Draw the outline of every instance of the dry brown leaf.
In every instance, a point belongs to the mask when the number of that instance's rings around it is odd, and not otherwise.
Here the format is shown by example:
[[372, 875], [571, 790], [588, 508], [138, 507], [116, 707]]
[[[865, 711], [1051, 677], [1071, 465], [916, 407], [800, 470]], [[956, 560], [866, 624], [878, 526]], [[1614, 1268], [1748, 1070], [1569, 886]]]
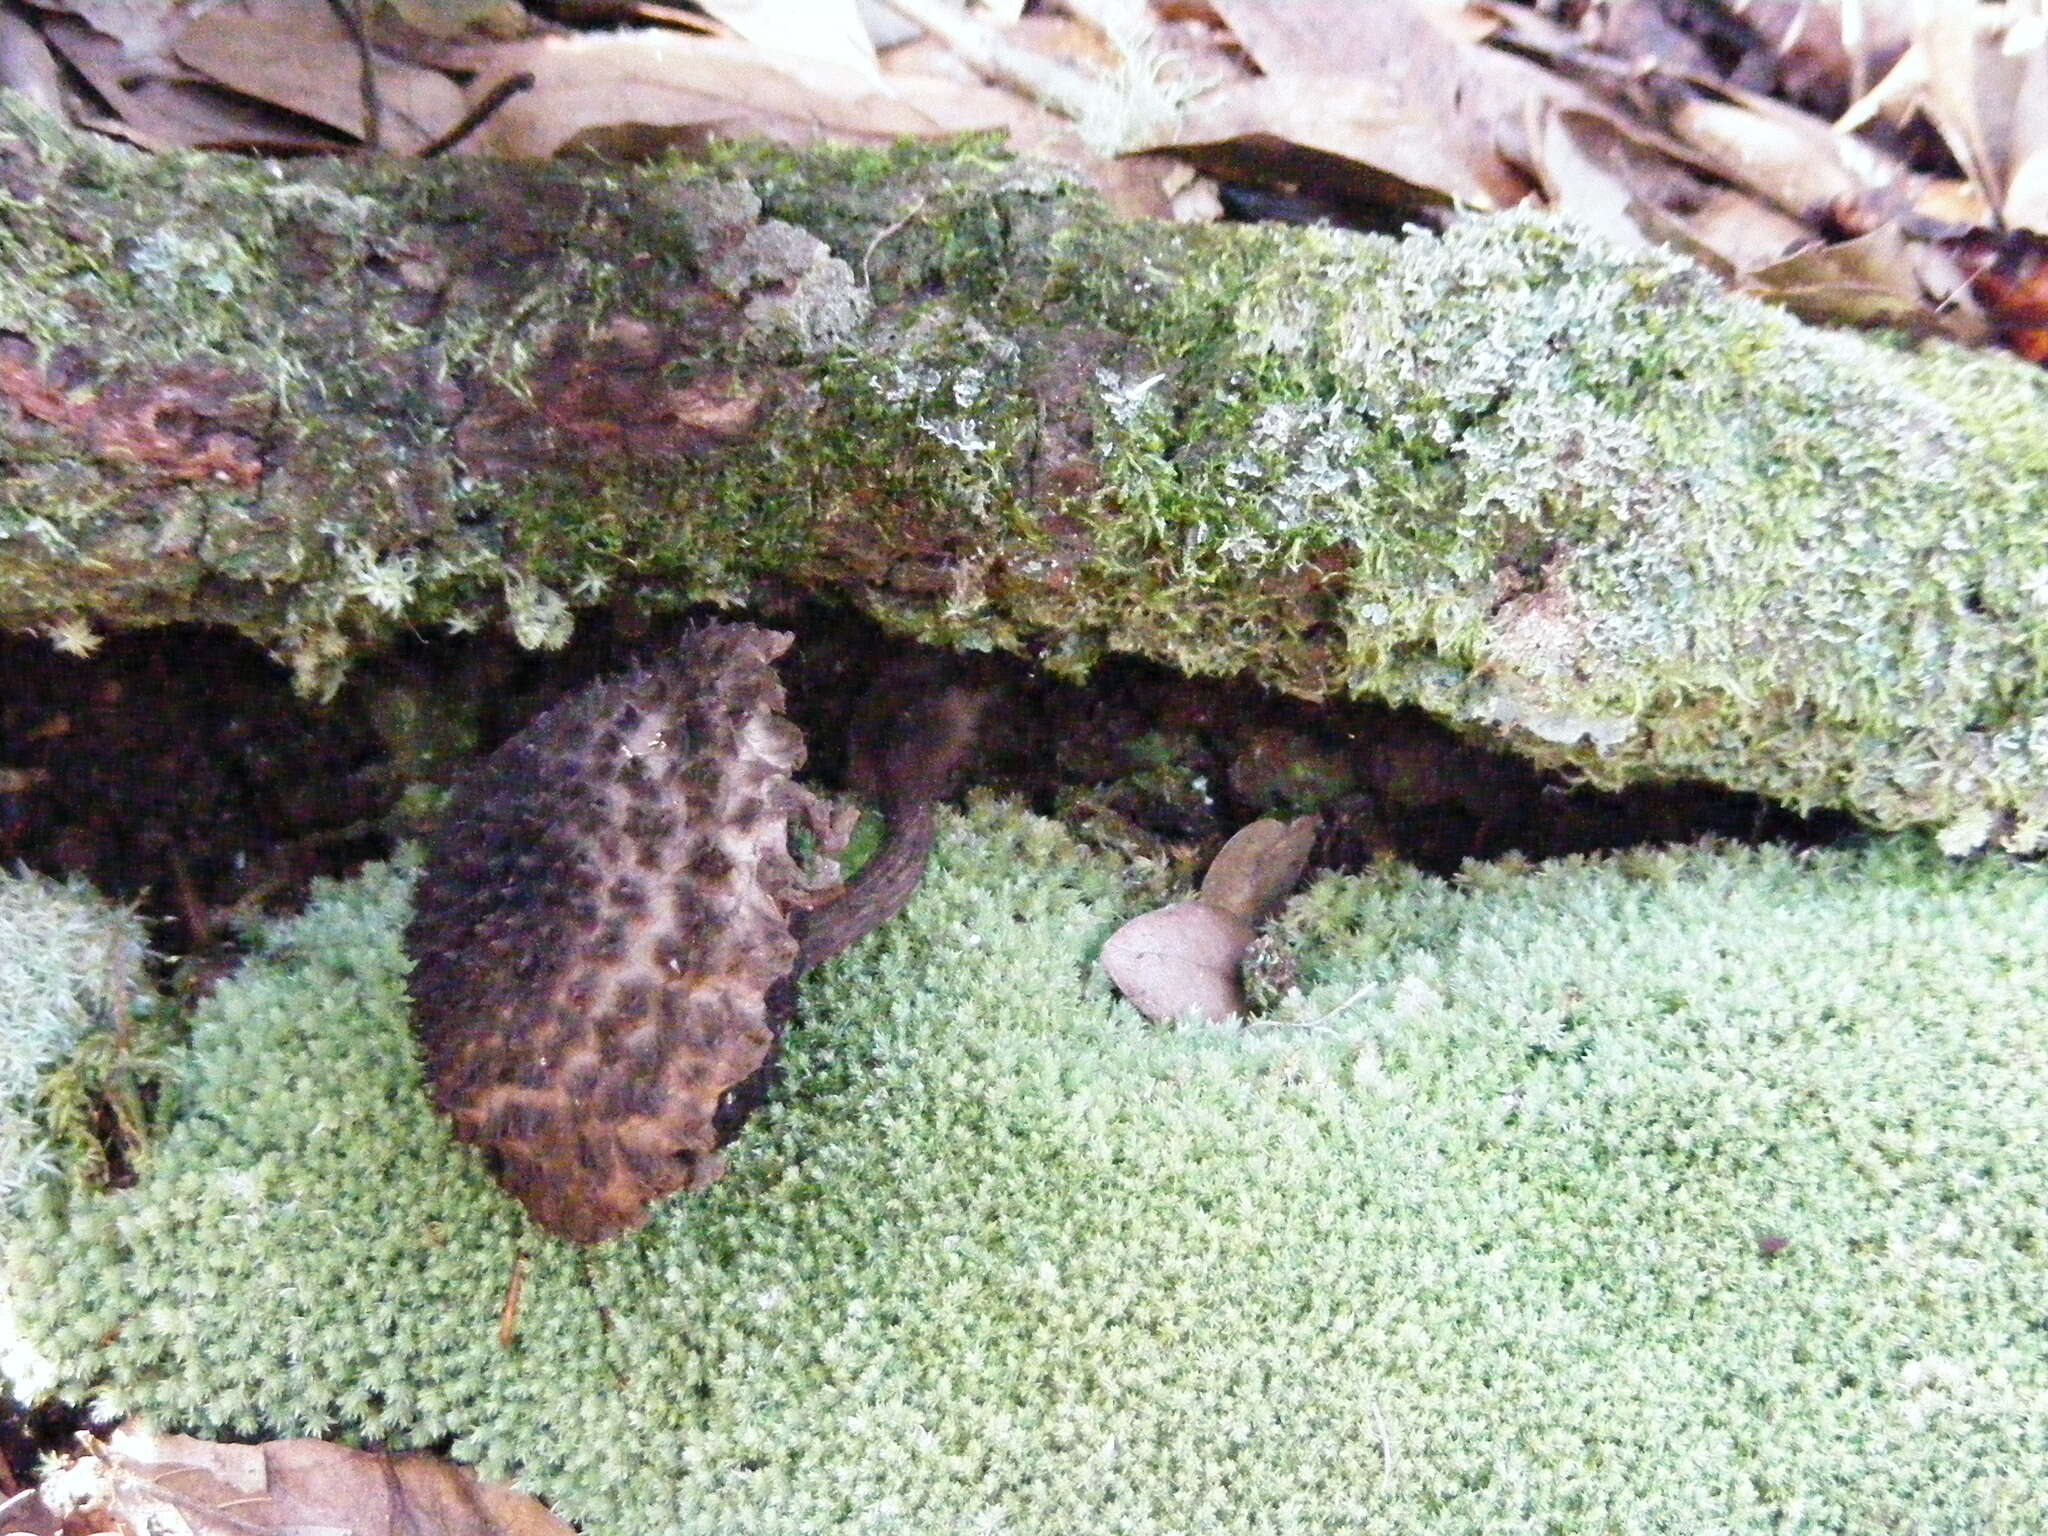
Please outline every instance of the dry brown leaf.
[[1700, 203], [1682, 219], [1691, 241], [1714, 252], [1718, 260], [1709, 266], [1746, 274], [1771, 265], [1814, 241], [1813, 228], [1742, 190], [1731, 188], [1710, 188]]
[[318, 1531], [335, 1536], [573, 1536], [573, 1530], [525, 1493], [481, 1481], [468, 1469], [422, 1453], [378, 1454], [302, 1438], [252, 1446], [226, 1445], [123, 1426], [102, 1446], [42, 1485], [47, 1503], [59, 1511], [109, 1515], [124, 1536], [151, 1536], [170, 1530], [185, 1536], [299, 1536]]
[[1901, 120], [1916, 104], [1924, 109], [1987, 204], [2009, 224], [2048, 233], [2048, 29], [2008, 6], [1952, 4], [1928, 7], [1909, 48], [1879, 84], [1849, 108], [1835, 126], [1845, 132], [1881, 114]]
[[1191, 1016], [1218, 1023], [1244, 1011], [1239, 967], [1256, 923], [1271, 915], [1299, 882], [1320, 822], [1311, 814], [1291, 821], [1264, 819], [1240, 829], [1214, 858], [1197, 898], [1143, 914], [1120, 927], [1103, 946], [1100, 963], [1118, 990], [1150, 1020], [1165, 1021]]
[[501, 49], [470, 87], [477, 100], [499, 81], [522, 71], [534, 74], [534, 85], [507, 103], [457, 152], [547, 156], [569, 145], [614, 140], [620, 132], [717, 136], [757, 134], [796, 144], [881, 142], [896, 137], [1002, 131], [1013, 149], [1069, 166], [1128, 217], [1163, 218], [1172, 210], [1165, 184], [1177, 166], [1160, 159], [1111, 160], [1089, 149], [1071, 124], [1006, 90], [983, 84], [936, 42], [920, 42], [890, 51], [879, 79], [797, 55], [774, 55], [743, 41], [643, 31], [569, 39], [548, 39]]
[[1398, 0], [1362, 7], [1345, 0], [1215, 0], [1215, 10], [1266, 77], [1225, 87], [1200, 99], [1173, 128], [1143, 147], [1179, 150], [1201, 168], [1226, 179], [1291, 183], [1308, 193], [1417, 207], [1458, 203], [1481, 208], [1508, 207], [1526, 195], [1528, 185], [1496, 143], [1496, 130], [1514, 123], [1529, 91], [1549, 84], [1539, 72], [1521, 74], [1516, 61], [1453, 38], [1431, 22], [1426, 8]]
[[1741, 14], [1772, 46], [1778, 58], [1777, 89], [1789, 99], [1808, 105], [1830, 96], [1838, 102], [1861, 94], [1898, 59], [1909, 43], [1923, 0], [1742, 0]]
[[0, 10], [0, 87], [20, 92], [46, 111], [62, 114], [65, 105], [58, 64], [41, 35], [27, 20], [11, 11]]
[[1297, 885], [1305, 868], [1321, 820], [1309, 814], [1291, 821], [1264, 819], [1241, 828], [1224, 845], [1211, 864], [1199, 890], [1201, 902], [1231, 914], [1254, 926], [1271, 916]]
[[1124, 923], [1103, 946], [1101, 964], [1115, 986], [1146, 1018], [1163, 1022], [1191, 1016], [1218, 1023], [1244, 1011], [1238, 967], [1253, 935], [1250, 926], [1235, 915], [1195, 899], [1147, 913]]
[[514, 97], [459, 148], [460, 153], [547, 157], [584, 131], [629, 123], [653, 127], [700, 127], [719, 136], [757, 135], [800, 146], [823, 142], [885, 142], [893, 138], [956, 131], [884, 85], [853, 72], [796, 56], [771, 57], [747, 43], [657, 31], [633, 31], [511, 44], [470, 84], [470, 100], [478, 101], [501, 81], [523, 71], [534, 75], [534, 86]]
[[1743, 288], [1784, 305], [1802, 318], [1817, 322], [1894, 326], [1917, 330], [1937, 329], [1961, 339], [1974, 339], [1970, 332], [1982, 333], [1967, 310], [1939, 310], [1926, 290], [1916, 257], [1917, 243], [1908, 240], [1895, 224], [1888, 224], [1857, 238], [1830, 245], [1817, 245], [1745, 275]]
[[1810, 229], [1750, 195], [1697, 175], [1689, 151], [1680, 159], [1665, 151], [1657, 134], [1624, 123], [1609, 113], [1569, 109], [1545, 111], [1531, 135], [1545, 198], [1554, 207], [1626, 246], [1657, 243], [1685, 251], [1724, 278], [1779, 259], [1789, 250], [1814, 238]]
[[44, 1500], [38, 1487], [29, 1487], [0, 1502], [0, 1531], [9, 1536], [75, 1536], [67, 1532], [63, 1520]]
[[[517, 0], [380, 0], [387, 14], [421, 37], [445, 43], [482, 39], [509, 41], [527, 35], [532, 29], [532, 20]], [[372, 36], [387, 34], [390, 30], [381, 16], [373, 17]]]
[[[270, 103], [360, 139], [366, 136], [359, 53], [327, 0], [231, 0], [190, 23], [172, 42], [173, 53], [186, 67], [254, 99]], [[382, 148], [398, 154], [414, 153], [452, 126], [465, 110], [462, 91], [440, 73], [374, 55]]]
[[1841, 200], [1854, 197], [1904, 171], [1902, 166], [1884, 166], [1874, 151], [1837, 135], [1819, 120], [1785, 109], [1769, 112], [1733, 101], [1693, 97], [1680, 103], [1671, 114], [1670, 128], [1723, 177], [1753, 191], [1793, 216], [1804, 218]]
[[1150, 137], [1144, 148], [1177, 151], [1203, 171], [1222, 180], [1254, 184], [1287, 183], [1307, 194], [1338, 201], [1362, 201], [1420, 211], [1456, 204], [1495, 209], [1517, 200], [1523, 188], [1487, 150], [1444, 133], [1440, 122], [1396, 88], [1368, 81], [1310, 83], [1291, 80], [1258, 80], [1209, 96], [1168, 132]]
[[947, 48], [980, 79], [1016, 92], [1027, 101], [1080, 123], [1108, 106], [1113, 94], [1086, 72], [1072, 67], [1067, 60], [1052, 58], [1015, 40], [979, 16], [969, 14], [950, 0], [887, 0], [891, 8], [920, 27], [930, 40]]
[[1099, 29], [1071, 16], [1038, 13], [1019, 18], [1003, 26], [1002, 35], [1010, 43], [1049, 58], [1105, 76], [1113, 74], [1124, 62], [1123, 57]]
[[1924, 53], [1927, 73], [1925, 107], [1968, 177], [1981, 189], [1990, 205], [2004, 213], [2015, 167], [2016, 141], [2031, 132], [2037, 150], [2048, 126], [2048, 100], [2028, 100], [2048, 97], [2048, 47], [2038, 41], [2017, 53], [2007, 52], [2006, 34], [1987, 25], [1992, 7], [1951, 5], [1932, 8], [1917, 33], [1916, 46]]
[[96, 32], [118, 41], [128, 66], [138, 72], [159, 73], [170, 63], [168, 45], [195, 10], [203, 9], [203, 0], [37, 0], [37, 9], [68, 14]]
[[1980, 228], [1994, 223], [1993, 213], [1978, 188], [1964, 179], [1926, 179], [1911, 186], [1910, 205], [1912, 212], [1935, 223], [1960, 228]]
[[1694, 190], [1699, 182], [1605, 113], [1553, 108], [1548, 103], [1532, 103], [1531, 165], [1547, 205], [1627, 248], [1647, 246], [1651, 238], [1642, 230], [1641, 206], [1661, 207], [1674, 200], [1672, 179], [1679, 176]]
[[[1604, 55], [1627, 63], [1642, 73], [1657, 70], [1714, 77], [1724, 74], [1706, 39], [1697, 35], [1718, 19], [1704, 7], [1680, 7], [1656, 4], [1654, 0], [1611, 0], [1588, 11], [1584, 20], [1589, 39]], [[1722, 55], [1737, 69], [1758, 69], [1748, 50], [1729, 56], [1744, 41], [1733, 28], [1725, 28], [1717, 41], [1722, 44]], [[1681, 18], [1694, 25], [1679, 25]]]
[[[1004, 132], [1013, 150], [1066, 165], [1111, 197], [1120, 212], [1131, 217], [1157, 217], [1165, 202], [1155, 185], [1165, 169], [1123, 173], [1116, 162], [1089, 149], [1071, 122], [1006, 89], [987, 83], [945, 43], [929, 38], [890, 51], [884, 61], [884, 78], [895, 97], [926, 115], [931, 125], [927, 133]], [[1149, 180], [1155, 184], [1149, 196], [1133, 194]]]
[[320, 152], [340, 148], [340, 141], [311, 131], [274, 110], [236, 96], [171, 65], [170, 77], [138, 71], [118, 41], [70, 16], [53, 16], [46, 21], [43, 33], [54, 49], [81, 75], [116, 115], [112, 120], [85, 118], [87, 126], [119, 135], [151, 150], [186, 148]]
[[1174, 218], [1173, 196], [1190, 173], [1178, 159], [1162, 155], [1102, 156], [1089, 146], [1073, 124], [1007, 90], [980, 82], [940, 44], [923, 42], [892, 51], [884, 61], [885, 78], [897, 99], [929, 120], [928, 134], [1002, 131], [1013, 151], [1063, 165], [1100, 193], [1119, 216], [1136, 219]]

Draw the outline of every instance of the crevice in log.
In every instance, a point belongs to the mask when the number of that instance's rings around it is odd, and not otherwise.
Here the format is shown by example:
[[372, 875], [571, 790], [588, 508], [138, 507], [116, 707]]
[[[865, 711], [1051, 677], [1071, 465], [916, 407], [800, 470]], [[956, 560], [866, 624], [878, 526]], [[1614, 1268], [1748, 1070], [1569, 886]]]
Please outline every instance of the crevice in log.
[[[0, 704], [0, 858], [53, 874], [82, 874], [106, 893], [142, 901], [163, 954], [230, 956], [245, 918], [295, 907], [312, 877], [345, 874], [431, 822], [436, 787], [570, 689], [654, 652], [691, 617], [620, 608], [586, 616], [563, 651], [530, 653], [498, 635], [409, 640], [362, 664], [331, 703], [316, 706], [292, 695], [286, 670], [229, 631], [179, 626], [110, 635], [90, 659], [59, 655], [40, 639], [0, 638], [9, 685]], [[1813, 845], [1856, 830], [1841, 813], [1801, 815], [1758, 797], [1697, 783], [1646, 784], [1615, 794], [1584, 789], [1451, 731], [1418, 711], [1358, 702], [1312, 705], [1239, 681], [1185, 678], [1147, 661], [1110, 660], [1081, 685], [1053, 680], [1014, 658], [977, 657], [963, 663], [999, 692], [969, 782], [1016, 796], [1102, 840], [1162, 853], [1197, 868], [1231, 830], [1261, 815], [1323, 814], [1314, 865], [1349, 870], [1388, 857], [1448, 875], [1467, 859], [1542, 858], [1705, 836]], [[769, 603], [750, 616], [799, 634], [784, 670], [792, 714], [811, 744], [806, 776], [829, 789], [842, 785], [854, 709], [871, 679], [902, 662], [913, 648], [845, 610], [795, 600]]]

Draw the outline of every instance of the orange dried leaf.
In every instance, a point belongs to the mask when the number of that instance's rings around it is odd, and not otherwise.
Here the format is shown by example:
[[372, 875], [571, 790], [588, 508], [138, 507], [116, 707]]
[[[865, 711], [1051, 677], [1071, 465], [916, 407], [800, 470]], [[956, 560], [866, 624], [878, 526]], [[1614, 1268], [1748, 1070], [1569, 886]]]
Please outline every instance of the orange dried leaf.
[[123, 1426], [106, 1443], [44, 1485], [62, 1488], [75, 1513], [102, 1519], [126, 1536], [172, 1530], [202, 1536], [300, 1536], [309, 1531], [347, 1532], [349, 1536], [573, 1536], [573, 1530], [524, 1493], [482, 1481], [469, 1469], [420, 1453], [378, 1454], [304, 1438], [251, 1446], [221, 1444]]
[[1141, 147], [1180, 150], [1202, 169], [1228, 179], [1291, 183], [1304, 190], [1420, 208], [1455, 203], [1484, 208], [1509, 207], [1527, 193], [1528, 184], [1496, 143], [1496, 131], [1514, 124], [1529, 90], [1544, 88], [1549, 77], [1438, 30], [1424, 8], [1396, 0], [1364, 8], [1343, 0], [1217, 0], [1216, 9], [1265, 78], [1228, 86], [1198, 101], [1172, 128]]
[[513, 98], [460, 147], [463, 153], [547, 157], [586, 130], [630, 124], [654, 127], [700, 127], [721, 137], [753, 134], [800, 146], [824, 142], [880, 142], [950, 130], [889, 87], [853, 71], [794, 55], [772, 56], [745, 42], [650, 30], [543, 40], [506, 47], [470, 87], [470, 100], [479, 100], [501, 81], [523, 71], [534, 75], [534, 86]]
[[1856, 238], [1830, 245], [1817, 245], [1747, 274], [1743, 287], [1784, 305], [1803, 318], [1818, 322], [1896, 326], [1910, 329], [1942, 331], [1969, 340], [1970, 316], [1939, 308], [1923, 284], [1912, 244], [1893, 223]]
[[87, 126], [118, 134], [150, 150], [185, 148], [319, 152], [339, 148], [341, 140], [312, 131], [303, 120], [207, 83], [174, 63], [151, 69], [137, 68], [117, 39], [69, 16], [54, 16], [45, 23], [44, 34], [54, 49], [84, 78], [117, 116], [112, 121], [92, 120]]

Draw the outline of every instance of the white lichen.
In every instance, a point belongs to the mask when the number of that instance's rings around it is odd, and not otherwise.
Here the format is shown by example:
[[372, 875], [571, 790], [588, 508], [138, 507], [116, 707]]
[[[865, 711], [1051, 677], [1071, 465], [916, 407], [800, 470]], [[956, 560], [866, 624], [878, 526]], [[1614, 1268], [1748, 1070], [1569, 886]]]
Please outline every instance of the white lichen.
[[90, 659], [100, 648], [104, 640], [87, 618], [75, 615], [68, 615], [48, 625], [44, 632], [54, 649], [63, 654], [82, 659]]

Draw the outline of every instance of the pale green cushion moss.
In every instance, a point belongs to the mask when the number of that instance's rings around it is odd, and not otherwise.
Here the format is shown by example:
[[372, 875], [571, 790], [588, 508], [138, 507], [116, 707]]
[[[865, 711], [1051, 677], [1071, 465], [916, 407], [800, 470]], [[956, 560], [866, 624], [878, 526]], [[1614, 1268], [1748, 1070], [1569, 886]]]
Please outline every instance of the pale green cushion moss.
[[[1696, 851], [1488, 873], [1462, 889], [1398, 875], [1322, 883], [1289, 916], [1309, 990], [1280, 1016], [1322, 1027], [1159, 1030], [1110, 998], [1089, 959], [1132, 902], [1126, 870], [1045, 824], [987, 808], [948, 828], [937, 867], [905, 918], [810, 983], [781, 1107], [755, 1121], [716, 1190], [669, 1204], [646, 1235], [584, 1255], [539, 1237], [427, 1112], [401, 1018], [405, 874], [386, 870], [330, 891], [219, 992], [199, 1021], [188, 1110], [139, 1190], [64, 1205], [54, 1187], [10, 1254], [26, 1328], [70, 1388], [192, 1430], [354, 1431], [413, 1442], [453, 1435], [455, 1454], [511, 1474], [597, 1533], [1179, 1532], [2032, 1531], [2048, 1523], [2048, 1178], [2046, 874], [2010, 864], [1950, 865], [1916, 845], [1833, 852]], [[505, 1281], [517, 1250], [531, 1254], [515, 1348], [497, 1343]]]
[[38, 1086], [44, 1074], [63, 1061], [90, 1029], [111, 1023], [135, 996], [145, 951], [138, 919], [132, 910], [109, 903], [81, 882], [62, 883], [29, 873], [0, 871], [0, 1216], [6, 1215], [32, 1181], [55, 1170], [39, 1123]]

